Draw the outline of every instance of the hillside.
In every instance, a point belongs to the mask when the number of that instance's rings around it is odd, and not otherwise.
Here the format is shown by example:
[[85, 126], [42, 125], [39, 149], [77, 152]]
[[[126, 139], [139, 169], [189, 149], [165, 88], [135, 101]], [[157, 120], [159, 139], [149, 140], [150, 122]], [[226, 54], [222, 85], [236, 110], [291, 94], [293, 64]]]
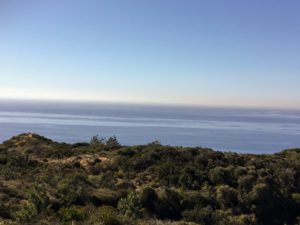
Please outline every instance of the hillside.
[[142, 224], [146, 225], [165, 224], [182, 225], [186, 224], [217, 225], [235, 225], [268, 224], [272, 225], [295, 224], [300, 224], [300, 149], [286, 150], [276, 154], [265, 155], [238, 154], [230, 152], [218, 152], [211, 149], [163, 146], [158, 142], [135, 146], [121, 146], [115, 137], [104, 140], [98, 137], [93, 137], [90, 143], [80, 143], [74, 144], [58, 143], [36, 134], [20, 134], [0, 144], [0, 224], [28, 224], [32, 225], [45, 224], [119, 225], [126, 224]]

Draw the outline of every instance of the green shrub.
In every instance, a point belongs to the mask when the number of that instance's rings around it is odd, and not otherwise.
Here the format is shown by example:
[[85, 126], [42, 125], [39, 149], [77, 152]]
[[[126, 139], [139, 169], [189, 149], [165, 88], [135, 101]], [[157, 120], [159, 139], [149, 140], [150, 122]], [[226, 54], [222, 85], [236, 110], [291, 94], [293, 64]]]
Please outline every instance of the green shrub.
[[126, 216], [127, 217], [135, 219], [140, 217], [142, 213], [142, 209], [140, 201], [138, 196], [137, 193], [133, 192], [130, 192], [127, 196], [126, 198], [122, 198], [119, 202], [118, 204], [118, 208], [122, 214]]
[[94, 222], [98, 222], [102, 225], [119, 225], [121, 224], [120, 219], [118, 213], [116, 209], [110, 206], [102, 206], [99, 208], [98, 209], [93, 217], [96, 218], [92, 221]]
[[31, 202], [27, 201], [23, 201], [25, 202], [22, 202], [21, 206], [17, 212], [15, 213], [15, 217], [17, 221], [22, 222], [24, 222], [32, 220], [38, 213], [38, 208], [37, 210], [36, 205]]
[[146, 188], [142, 190], [140, 197], [140, 201], [143, 207], [151, 211], [151, 212], [155, 212], [155, 203], [157, 202], [158, 198], [158, 196], [155, 190], [149, 187], [146, 187]]
[[199, 208], [197, 207], [192, 209], [186, 210], [182, 212], [183, 218], [187, 221], [194, 222], [198, 223], [202, 225], [208, 225], [212, 224], [212, 222], [211, 215], [213, 211], [211, 207], [209, 206], [201, 208]]
[[65, 208], [61, 208], [58, 213], [59, 213], [60, 218], [63, 223], [66, 223], [74, 221], [83, 221], [87, 217], [86, 213], [84, 209], [77, 206], [70, 206], [72, 207]]
[[173, 190], [169, 189], [163, 189], [159, 195], [159, 200], [155, 206], [156, 206], [156, 213], [159, 219], [163, 219], [178, 220], [182, 217], [181, 212], [181, 205], [182, 199], [179, 193]]
[[237, 205], [237, 194], [236, 190], [232, 188], [227, 185], [222, 185], [217, 188], [216, 195], [217, 200], [220, 205], [224, 208], [228, 207], [232, 208]]

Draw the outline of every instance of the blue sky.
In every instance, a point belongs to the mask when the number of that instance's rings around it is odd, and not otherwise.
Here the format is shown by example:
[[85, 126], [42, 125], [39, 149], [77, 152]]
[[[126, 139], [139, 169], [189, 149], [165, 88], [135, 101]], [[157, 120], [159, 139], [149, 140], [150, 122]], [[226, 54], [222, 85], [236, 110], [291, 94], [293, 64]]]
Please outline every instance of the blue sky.
[[300, 106], [300, 2], [296, 0], [285, 1], [269, 0], [253, 0], [249, 1], [233, 0], [120, 0], [55, 0], [49, 1], [29, 0], [25, 1], [3, 0], [0, 5], [0, 98], [72, 100], [85, 101], [103, 101], [172, 104], [211, 105], [233, 106], [294, 107]]

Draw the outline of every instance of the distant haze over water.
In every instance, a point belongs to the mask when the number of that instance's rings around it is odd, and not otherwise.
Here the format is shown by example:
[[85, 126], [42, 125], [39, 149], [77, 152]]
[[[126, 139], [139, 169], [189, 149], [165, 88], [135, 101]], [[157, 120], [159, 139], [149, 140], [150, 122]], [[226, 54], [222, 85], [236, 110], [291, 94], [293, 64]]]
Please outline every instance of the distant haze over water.
[[252, 109], [197, 107], [158, 106], [115, 104], [70, 103], [55, 102], [0, 101], [0, 142], [8, 139], [17, 134], [27, 132], [34, 132], [57, 141], [74, 143], [79, 142], [88, 142], [92, 136], [97, 135], [105, 137], [116, 135], [120, 142], [125, 145], [145, 144], [157, 140], [167, 145], [208, 147], [217, 150], [226, 150], [253, 153], [268, 153], [277, 152], [287, 148], [300, 147], [300, 110]]

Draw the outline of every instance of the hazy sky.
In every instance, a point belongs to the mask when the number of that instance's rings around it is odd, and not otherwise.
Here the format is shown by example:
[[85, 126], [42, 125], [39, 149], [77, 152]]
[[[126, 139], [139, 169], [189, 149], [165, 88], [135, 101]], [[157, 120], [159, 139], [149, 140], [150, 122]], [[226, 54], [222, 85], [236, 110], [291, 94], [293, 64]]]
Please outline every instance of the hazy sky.
[[53, 0], [49, 1], [33, 0], [20, 1], [16, 0], [1, 0], [0, 5], [0, 98], [23, 98], [98, 101], [141, 102], [171, 104], [266, 106], [287, 107], [300, 107], [300, 0], [253, 0], [249, 1], [235, 0], [90, 0]]

